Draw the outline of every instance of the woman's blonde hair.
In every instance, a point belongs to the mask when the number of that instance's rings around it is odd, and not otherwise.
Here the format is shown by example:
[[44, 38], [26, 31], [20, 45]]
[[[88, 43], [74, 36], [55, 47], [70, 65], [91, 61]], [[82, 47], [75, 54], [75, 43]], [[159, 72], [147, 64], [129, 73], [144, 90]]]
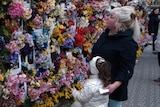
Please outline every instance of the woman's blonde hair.
[[116, 30], [119, 31], [123, 31], [129, 28], [133, 29], [133, 37], [135, 41], [139, 40], [140, 36], [140, 26], [136, 16], [136, 13], [134, 7], [130, 6], [123, 6], [121, 7], [117, 7], [111, 10], [110, 12], [111, 14], [115, 14], [115, 15], [117, 19], [116, 26]]

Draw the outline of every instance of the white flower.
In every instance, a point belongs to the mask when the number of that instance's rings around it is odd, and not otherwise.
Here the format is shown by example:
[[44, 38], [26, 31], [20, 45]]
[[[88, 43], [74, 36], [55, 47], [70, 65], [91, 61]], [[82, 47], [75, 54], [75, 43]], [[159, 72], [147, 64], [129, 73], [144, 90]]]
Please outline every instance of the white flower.
[[77, 21], [77, 26], [78, 26], [83, 28], [88, 27], [89, 23], [89, 20], [87, 19], [84, 18], [86, 17], [80, 17]]

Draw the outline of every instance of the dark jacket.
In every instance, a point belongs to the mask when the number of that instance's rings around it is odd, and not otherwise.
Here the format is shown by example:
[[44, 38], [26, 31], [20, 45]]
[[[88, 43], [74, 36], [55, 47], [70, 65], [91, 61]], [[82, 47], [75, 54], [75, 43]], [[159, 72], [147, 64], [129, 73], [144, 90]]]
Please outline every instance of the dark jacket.
[[94, 56], [99, 55], [104, 58], [110, 62], [112, 67], [111, 72], [112, 82], [113, 82], [117, 80], [122, 82], [121, 86], [117, 89], [110, 95], [110, 99], [121, 101], [127, 100], [127, 87], [129, 79], [132, 77], [134, 69], [136, 57], [136, 52], [138, 48], [138, 46], [136, 42], [132, 39], [133, 31], [130, 29], [125, 30], [127, 31], [122, 32], [118, 32], [117, 34], [110, 36], [108, 36], [108, 34], [109, 30], [107, 28], [106, 30], [100, 37], [94, 45], [92, 51], [92, 55]]
[[158, 32], [158, 28], [160, 20], [158, 17], [158, 14], [150, 14], [149, 17], [148, 30], [148, 31], [151, 36], [151, 33], [155, 33], [153, 34], [157, 36]]

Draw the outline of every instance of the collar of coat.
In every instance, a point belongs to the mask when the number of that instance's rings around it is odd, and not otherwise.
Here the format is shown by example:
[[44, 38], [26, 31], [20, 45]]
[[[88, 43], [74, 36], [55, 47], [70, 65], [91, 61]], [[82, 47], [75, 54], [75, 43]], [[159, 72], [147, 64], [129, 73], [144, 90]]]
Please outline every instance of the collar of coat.
[[129, 36], [133, 36], [133, 30], [131, 29], [127, 29], [124, 31], [120, 31], [115, 34], [111, 35], [108, 35], [109, 31], [108, 27], [105, 31], [106, 34], [110, 37], [124, 37], [125, 35], [125, 37]]

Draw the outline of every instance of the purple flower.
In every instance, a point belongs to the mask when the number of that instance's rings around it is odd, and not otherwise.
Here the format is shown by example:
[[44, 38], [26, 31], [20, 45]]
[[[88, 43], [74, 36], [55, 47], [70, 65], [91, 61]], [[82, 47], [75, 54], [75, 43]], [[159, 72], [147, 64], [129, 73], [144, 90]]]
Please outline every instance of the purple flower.
[[67, 38], [63, 44], [63, 48], [68, 48], [66, 49], [70, 48], [69, 49], [74, 47], [73, 43], [73, 41], [74, 43], [73, 38]]
[[18, 58], [19, 52], [16, 51], [11, 54], [9, 54], [6, 60], [6, 62], [12, 64], [14, 66], [18, 64]]

